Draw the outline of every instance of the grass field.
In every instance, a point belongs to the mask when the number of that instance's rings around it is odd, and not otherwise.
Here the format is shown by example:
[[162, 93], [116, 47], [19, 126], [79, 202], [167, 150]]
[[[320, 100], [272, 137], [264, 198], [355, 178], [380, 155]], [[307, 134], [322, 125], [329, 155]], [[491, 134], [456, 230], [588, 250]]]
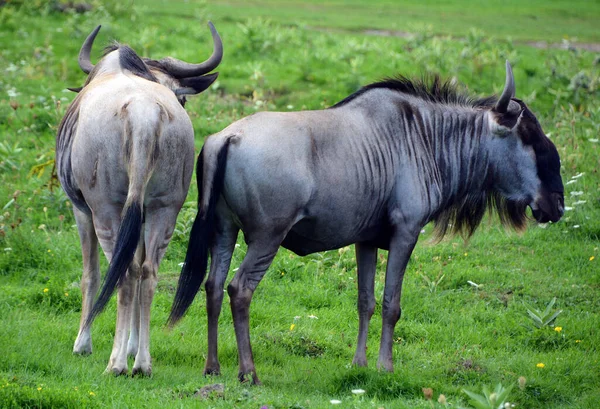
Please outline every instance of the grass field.
[[[564, 38], [590, 42], [600, 41], [595, 24], [600, 18], [599, 2], [554, 1], [469, 3], [463, 0], [450, 1], [439, 7], [432, 2], [351, 1], [299, 2], [274, 1], [199, 3], [179, 1], [109, 2], [92, 1], [93, 10], [85, 14], [56, 12], [49, 1], [7, 2], [0, 6], [0, 330], [0, 408], [148, 407], [251, 408], [330, 408], [337, 399], [343, 408], [413, 408], [474, 407], [464, 389], [481, 394], [485, 386], [511, 388], [506, 399], [518, 408], [596, 408], [600, 399], [600, 273], [600, 121], [598, 56], [578, 49], [535, 49], [522, 44], [532, 39], [559, 42]], [[413, 76], [437, 72], [462, 82], [475, 96], [501, 92], [504, 81], [504, 62], [508, 57], [515, 71], [517, 93], [535, 113], [561, 154], [567, 213], [558, 224], [534, 225], [523, 235], [503, 231], [495, 219], [485, 222], [468, 244], [455, 237], [433, 245], [428, 225], [409, 263], [403, 291], [403, 315], [396, 329], [394, 353], [395, 374], [378, 373], [375, 367], [381, 327], [380, 304], [387, 253], [381, 251], [376, 286], [378, 302], [369, 333], [369, 368], [351, 368], [357, 332], [355, 256], [352, 247], [302, 258], [282, 249], [256, 292], [251, 312], [251, 332], [257, 369], [264, 386], [253, 387], [237, 383], [237, 355], [231, 315], [226, 297], [220, 323], [220, 354], [223, 376], [211, 378], [202, 377], [206, 348], [204, 293], [200, 293], [184, 320], [172, 332], [164, 329], [196, 207], [197, 190], [192, 188], [159, 273], [159, 284], [152, 310], [151, 348], [154, 375], [150, 378], [115, 377], [103, 375], [111, 350], [116, 312], [114, 299], [93, 324], [94, 353], [87, 358], [70, 354], [79, 323], [81, 255], [70, 203], [51, 177], [57, 125], [74, 95], [64, 88], [83, 85], [85, 78], [77, 66], [77, 54], [85, 36], [99, 23], [103, 24], [91, 61], [112, 38], [125, 42], [147, 57], [160, 58], [169, 55], [188, 61], [203, 61], [211, 51], [207, 20], [212, 20], [223, 37], [225, 52], [217, 84], [185, 105], [194, 125], [198, 151], [206, 136], [251, 113], [262, 110], [316, 109], [330, 106], [367, 83], [398, 73]], [[536, 329], [527, 308], [543, 310], [556, 298], [549, 315], [562, 310], [554, 322]], [[216, 383], [224, 384], [224, 392], [204, 399], [192, 396], [199, 388]], [[412, 31], [408, 38], [363, 35], [365, 29]], [[239, 267], [246, 247], [241, 236], [231, 268]], [[428, 402], [422, 388], [432, 388], [432, 400]], [[447, 403], [437, 401], [442, 393]]]

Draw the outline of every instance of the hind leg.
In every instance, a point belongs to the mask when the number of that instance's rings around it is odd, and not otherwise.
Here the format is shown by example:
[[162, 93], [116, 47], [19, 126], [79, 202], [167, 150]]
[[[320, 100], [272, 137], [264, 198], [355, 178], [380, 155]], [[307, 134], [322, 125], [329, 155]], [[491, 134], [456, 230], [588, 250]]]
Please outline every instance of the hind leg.
[[253, 294], [255, 290], [278, 251], [279, 245], [285, 236], [273, 232], [273, 234], [261, 234], [260, 237], [249, 240], [247, 253], [237, 273], [227, 288], [230, 300], [238, 349], [239, 365], [238, 379], [242, 382], [250, 381], [254, 384], [260, 384], [255, 368], [249, 333], [249, 309]]
[[[128, 370], [127, 359], [127, 339], [131, 317], [135, 279], [135, 275], [138, 274], [139, 268], [133, 262], [125, 276], [119, 284], [117, 296], [117, 318], [112, 352], [105, 372], [117, 375], [126, 374]], [[101, 246], [109, 262], [112, 260], [113, 251], [121, 220], [122, 206], [115, 206], [106, 205], [102, 206], [96, 206], [97, 210], [94, 214], [94, 225]]]
[[205, 285], [207, 301], [208, 335], [208, 352], [204, 371], [204, 375], [220, 375], [220, 366], [218, 358], [218, 321], [221, 310], [224, 293], [224, 284], [228, 273], [233, 251], [237, 240], [238, 228], [229, 221], [225, 221], [220, 217], [217, 222], [215, 237], [211, 249], [211, 264], [209, 274]]
[[140, 313], [140, 290], [141, 268], [145, 255], [144, 241], [140, 239], [131, 268], [135, 269], [134, 275], [135, 279], [133, 285], [133, 299], [129, 337], [127, 344], [127, 357], [135, 357], [138, 351], [139, 339]]
[[73, 208], [79, 234], [82, 252], [83, 264], [83, 272], [80, 285], [82, 296], [82, 307], [80, 323], [78, 335], [75, 341], [73, 349], [73, 354], [92, 354], [92, 349], [91, 332], [90, 328], [83, 325], [92, 308], [95, 296], [98, 290], [100, 282], [100, 276], [98, 254], [98, 241], [92, 220], [92, 216], [82, 212], [75, 207]]
[[140, 321], [139, 322], [139, 345], [134, 364], [132, 374], [139, 374], [150, 376], [152, 372], [152, 366], [149, 348], [149, 341], [150, 309], [157, 283], [157, 271], [171, 238], [175, 225], [178, 212], [180, 207], [163, 207], [156, 209], [148, 208], [146, 212], [146, 219], [144, 236], [145, 246], [145, 258], [141, 268], [141, 277], [139, 283]]
[[126, 374], [128, 370], [127, 357], [128, 336], [131, 323], [135, 299], [136, 284], [140, 273], [140, 266], [133, 261], [128, 269], [124, 278], [118, 287], [117, 300], [117, 318], [115, 334], [112, 351], [106, 371], [117, 375]]

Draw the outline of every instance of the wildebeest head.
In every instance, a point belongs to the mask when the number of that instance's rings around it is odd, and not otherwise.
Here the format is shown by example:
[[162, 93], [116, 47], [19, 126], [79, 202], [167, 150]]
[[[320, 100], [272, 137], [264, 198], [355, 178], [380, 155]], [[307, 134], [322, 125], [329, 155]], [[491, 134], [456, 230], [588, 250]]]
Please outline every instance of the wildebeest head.
[[506, 216], [516, 221], [524, 211], [527, 205], [532, 209], [533, 215], [538, 222], [558, 221], [564, 213], [564, 189], [560, 174], [560, 160], [558, 152], [554, 144], [544, 133], [537, 119], [525, 103], [515, 97], [515, 84], [511, 67], [507, 60], [506, 67], [506, 80], [504, 91], [491, 111], [491, 124], [495, 146], [492, 160], [495, 174], [494, 181], [498, 190], [509, 203]]
[[[205, 61], [197, 64], [184, 62], [171, 57], [167, 57], [160, 60], [155, 60], [147, 58], [140, 58], [130, 47], [116, 43], [106, 48], [102, 59], [94, 66], [90, 60], [90, 54], [93, 43], [101, 27], [97, 27], [88, 35], [81, 48], [78, 59], [80, 67], [88, 76], [84, 87], [90, 83], [98, 73], [108, 69], [116, 57], [113, 53], [119, 51], [118, 61], [121, 67], [129, 70], [134, 74], [149, 80], [159, 83], [173, 91], [182, 105], [185, 105], [185, 96], [199, 93], [205, 90], [216, 80], [218, 73], [207, 74], [218, 66], [223, 56], [223, 48], [221, 39], [213, 24], [208, 22], [213, 40], [213, 54]], [[83, 88], [70, 88], [71, 91], [80, 92]]]

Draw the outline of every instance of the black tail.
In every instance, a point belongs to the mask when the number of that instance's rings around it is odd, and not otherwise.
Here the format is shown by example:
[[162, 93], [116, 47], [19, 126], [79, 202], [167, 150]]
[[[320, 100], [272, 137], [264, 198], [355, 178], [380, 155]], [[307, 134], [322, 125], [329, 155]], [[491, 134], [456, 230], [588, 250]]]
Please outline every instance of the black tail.
[[116, 287], [125, 276], [127, 270], [132, 261], [140, 239], [142, 223], [143, 222], [141, 204], [137, 201], [130, 204], [127, 208], [120, 225], [112, 259], [100, 293], [90, 313], [86, 319], [86, 328], [90, 325], [96, 316], [103, 310], [113, 293]]
[[215, 226], [215, 210], [218, 199], [222, 192], [229, 141], [227, 140], [224, 145], [220, 147], [217, 159], [216, 169], [214, 173], [210, 192], [204, 191], [202, 187], [204, 159], [203, 158], [204, 148], [200, 153], [197, 163], [196, 173], [200, 205], [203, 195], [210, 194], [208, 207], [204, 213], [199, 209], [191, 230], [185, 261], [180, 276], [174, 302], [168, 320], [168, 324], [171, 328], [180, 320], [193, 301], [205, 277], [208, 264], [209, 251], [214, 236]]

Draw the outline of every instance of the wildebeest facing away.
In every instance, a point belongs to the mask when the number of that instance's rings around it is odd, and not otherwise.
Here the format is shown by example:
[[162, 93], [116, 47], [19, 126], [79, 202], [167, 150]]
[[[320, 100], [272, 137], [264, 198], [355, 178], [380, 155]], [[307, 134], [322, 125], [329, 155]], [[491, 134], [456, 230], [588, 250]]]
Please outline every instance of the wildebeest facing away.
[[358, 297], [359, 333], [353, 364], [365, 366], [367, 328], [375, 307], [374, 282], [378, 249], [389, 249], [382, 308], [382, 328], [378, 368], [393, 371], [392, 353], [393, 331], [401, 313], [400, 300], [404, 272], [422, 227], [434, 220], [439, 238], [449, 231], [470, 236], [479, 224], [488, 206], [495, 209], [504, 224], [520, 229], [525, 228], [527, 205], [539, 222], [558, 221], [563, 213], [564, 200], [558, 152], [526, 105], [514, 97], [515, 87], [511, 68], [507, 61], [505, 88], [500, 98], [473, 99], [460, 94], [453, 85], [435, 79], [429, 83], [412, 81], [402, 77], [369, 85], [327, 110], [281, 113], [259, 113], [238, 121], [207, 139], [197, 163], [199, 210], [192, 229], [189, 245], [170, 318], [171, 325], [180, 319], [192, 301], [205, 276], [209, 248], [212, 259], [206, 286], [208, 325], [208, 352], [205, 374], [220, 373], [217, 351], [217, 323], [222, 303], [224, 285], [238, 231], [242, 230], [248, 246], [247, 253], [228, 288], [239, 354], [239, 377], [258, 384], [249, 336], [249, 307], [253, 293], [281, 245], [300, 255], [337, 248], [355, 243], [358, 268]]
[[[139, 57], [130, 47], [116, 43], [106, 49], [102, 58], [94, 67], [90, 61], [90, 51], [100, 25], [86, 38], [79, 55], [79, 65], [88, 76], [86, 83], [68, 109], [59, 127], [56, 148], [56, 163], [61, 184], [74, 206], [74, 213], [79, 232], [83, 257], [83, 274], [81, 285], [83, 302], [79, 333], [74, 345], [74, 354], [92, 353], [90, 326], [94, 316], [102, 310], [118, 283], [118, 311], [114, 344], [107, 371], [119, 374], [127, 372], [127, 355], [135, 355], [133, 373], [150, 374], [149, 333], [150, 307], [157, 282], [156, 273], [172, 234], [178, 213], [186, 197], [193, 169], [194, 151], [194, 134], [191, 122], [183, 107], [186, 96], [204, 91], [217, 77], [217, 73], [205, 75], [218, 66], [222, 57], [222, 41], [210, 22], [214, 50], [210, 58], [201, 64], [191, 64], [168, 57], [159, 61]], [[110, 263], [99, 299], [93, 304], [100, 282], [98, 258], [98, 241]]]

